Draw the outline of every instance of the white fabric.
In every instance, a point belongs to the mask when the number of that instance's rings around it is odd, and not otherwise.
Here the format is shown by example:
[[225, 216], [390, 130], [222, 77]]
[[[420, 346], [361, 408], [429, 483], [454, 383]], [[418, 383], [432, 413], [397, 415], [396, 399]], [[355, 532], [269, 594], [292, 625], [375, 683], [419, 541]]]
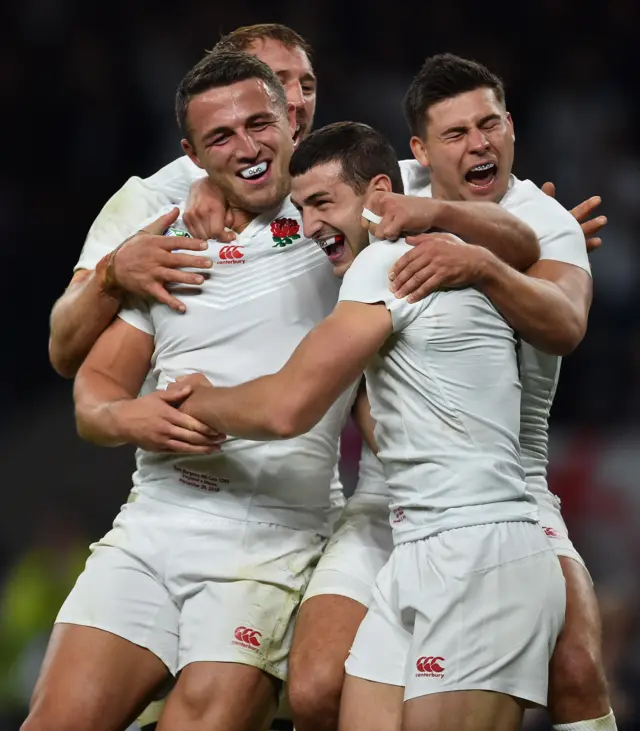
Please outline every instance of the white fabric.
[[557, 724], [552, 727], [554, 731], [617, 731], [617, 726], [613, 712], [613, 710], [605, 716], [595, 719], [588, 720], [565, 724]]
[[93, 548], [85, 568], [55, 621], [99, 628], [124, 638], [155, 653], [173, 674], [192, 662], [203, 661], [234, 662], [256, 666], [284, 681], [296, 610], [325, 542], [319, 534], [260, 523], [240, 522], [141, 496], [123, 507], [112, 528]]
[[400, 255], [410, 248], [403, 243], [374, 242], [360, 253], [343, 279], [339, 300], [384, 304], [391, 314], [394, 333], [366, 369], [367, 390], [376, 427], [375, 434], [391, 495], [392, 523], [395, 543], [423, 538], [445, 530], [494, 521], [537, 520], [535, 500], [527, 493], [519, 457], [520, 382], [518, 377], [514, 335], [487, 298], [474, 289], [436, 292], [415, 305], [394, 296], [388, 289], [388, 271]]
[[405, 700], [439, 692], [469, 690], [485, 690], [504, 693], [546, 706], [548, 679], [548, 665], [564, 621], [565, 603], [564, 579], [559, 564], [539, 526], [529, 523], [508, 522], [488, 524], [444, 532], [425, 540], [415, 541], [396, 546], [390, 560], [377, 578], [372, 604], [359, 629], [346, 664], [347, 674], [377, 682], [405, 687]]
[[195, 180], [204, 176], [204, 172], [196, 166], [185, 156], [174, 161], [146, 179], [132, 177], [106, 203], [91, 226], [79, 259], [73, 270], [94, 269], [99, 260], [140, 229], [145, 221], [156, 219], [164, 208], [176, 205], [187, 199], [191, 185]]
[[[210, 240], [207, 255], [214, 260], [214, 268], [201, 287], [190, 290], [181, 288], [179, 295], [188, 308], [182, 315], [157, 302], [121, 310], [120, 316], [125, 322], [155, 337], [151, 373], [160, 390], [183, 373], [202, 372], [216, 386], [233, 386], [281, 369], [305, 335], [333, 310], [339, 285], [327, 259], [316, 244], [302, 236], [281, 247], [275, 240], [270, 227], [274, 219], [289, 218], [301, 228], [297, 212], [288, 199], [277, 212], [254, 219], [231, 246]], [[334, 477], [338, 456], [338, 439], [355, 393], [345, 393], [316, 427], [306, 434], [286, 441], [260, 442], [230, 438], [219, 453], [208, 456], [183, 456], [138, 451], [134, 483], [136, 491], [234, 519], [271, 522], [293, 528], [314, 530], [328, 535], [335, 514], [330, 513], [329, 485]]]
[[[520, 437], [522, 465], [525, 471], [528, 490], [540, 501], [548, 493], [547, 480], [548, 448], [548, 421], [560, 373], [561, 358], [544, 354], [523, 341], [519, 350], [519, 365], [522, 388]], [[510, 187], [500, 203], [507, 211], [529, 224], [538, 236], [541, 250], [541, 259], [557, 261], [573, 265], [591, 273], [584, 235], [578, 223], [559, 203], [542, 192], [533, 182], [527, 180], [521, 181], [512, 175]], [[415, 161], [404, 161], [401, 165], [406, 194], [430, 197], [429, 172]]]
[[364, 605], [369, 605], [376, 576], [386, 563], [393, 549], [393, 542], [389, 522], [389, 500], [387, 495], [355, 493], [348, 501], [323, 554], [313, 574], [304, 597], [305, 601], [314, 596], [331, 594], [348, 597]]
[[386, 483], [385, 473], [381, 462], [363, 440], [358, 471], [358, 481], [353, 495], [370, 495], [385, 496], [388, 502], [389, 492]]

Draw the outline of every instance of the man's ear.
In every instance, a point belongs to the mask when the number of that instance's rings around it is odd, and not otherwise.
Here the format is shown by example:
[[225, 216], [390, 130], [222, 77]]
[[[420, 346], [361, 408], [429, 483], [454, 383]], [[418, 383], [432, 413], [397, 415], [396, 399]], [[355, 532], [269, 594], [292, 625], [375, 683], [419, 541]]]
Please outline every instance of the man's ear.
[[422, 167], [429, 167], [429, 158], [425, 143], [419, 136], [412, 136], [410, 142], [410, 148], [415, 159], [419, 162]]
[[198, 157], [192, 144], [186, 139], [181, 139], [181, 145], [184, 152], [195, 165], [200, 168], [204, 169]]
[[379, 174], [372, 178], [368, 185], [367, 194], [368, 195], [375, 191], [382, 192], [392, 192], [393, 188], [392, 183], [390, 179], [387, 175], [383, 174]]

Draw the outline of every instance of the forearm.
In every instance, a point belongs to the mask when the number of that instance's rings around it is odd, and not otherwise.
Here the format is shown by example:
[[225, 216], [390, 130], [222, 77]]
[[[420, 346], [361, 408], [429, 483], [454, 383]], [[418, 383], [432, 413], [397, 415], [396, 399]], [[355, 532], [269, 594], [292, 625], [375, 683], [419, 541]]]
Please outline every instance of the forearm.
[[476, 286], [490, 299], [501, 314], [522, 339], [543, 352], [553, 355], [563, 356], [571, 352], [584, 337], [586, 320], [579, 304], [571, 301], [555, 283], [517, 272], [492, 254], [487, 254], [482, 276]]
[[439, 201], [433, 227], [455, 234], [468, 243], [478, 245], [489, 250], [500, 259], [519, 271], [525, 271], [537, 261], [540, 255], [540, 247], [535, 232], [528, 224], [509, 213], [497, 204], [493, 203]]
[[294, 402], [295, 396], [283, 387], [281, 374], [276, 374], [259, 378], [236, 387], [228, 388], [199, 388], [182, 404], [182, 410], [220, 433], [252, 440], [261, 441], [291, 438], [306, 431], [316, 423], [308, 410], [304, 419], [302, 409], [297, 409]]
[[99, 275], [95, 272], [90, 272], [84, 280], [72, 284], [54, 306], [50, 320], [50, 331], [49, 352], [51, 364], [60, 375], [66, 378], [73, 378], [97, 339], [113, 320], [120, 306], [119, 300], [106, 293], [102, 288]]
[[118, 405], [126, 401], [130, 401], [133, 397], [125, 388], [104, 374], [93, 371], [85, 372], [81, 369], [76, 379], [74, 389], [75, 413], [78, 434], [85, 440], [101, 446], [119, 446], [126, 442], [118, 416]]

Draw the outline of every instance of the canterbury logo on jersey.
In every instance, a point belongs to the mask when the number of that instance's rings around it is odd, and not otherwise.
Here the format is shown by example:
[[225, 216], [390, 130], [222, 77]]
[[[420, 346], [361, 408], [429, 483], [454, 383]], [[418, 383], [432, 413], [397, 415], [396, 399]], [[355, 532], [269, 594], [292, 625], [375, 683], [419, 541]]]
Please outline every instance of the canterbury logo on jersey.
[[221, 247], [221, 248], [218, 254], [220, 264], [244, 264], [244, 255], [243, 248], [238, 245], [228, 245]]

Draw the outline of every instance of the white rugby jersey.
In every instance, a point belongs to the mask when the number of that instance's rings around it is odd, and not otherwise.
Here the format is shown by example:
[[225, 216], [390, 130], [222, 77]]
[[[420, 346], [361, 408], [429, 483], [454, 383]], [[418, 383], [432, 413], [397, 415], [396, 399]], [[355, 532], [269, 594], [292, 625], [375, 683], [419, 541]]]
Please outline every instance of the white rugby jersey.
[[382, 463], [363, 440], [362, 445], [358, 471], [358, 481], [355, 489], [354, 494], [359, 495], [383, 495], [388, 496], [389, 492], [386, 482], [385, 472]]
[[[121, 243], [140, 229], [142, 221], [151, 220], [159, 216], [161, 210], [168, 206], [181, 205], [188, 197], [191, 185], [196, 180], [205, 176], [206, 172], [199, 168], [185, 155], [171, 162], [148, 178], [132, 177], [112, 196], [102, 209], [90, 228], [79, 260], [73, 270], [94, 269], [98, 261]], [[420, 167], [415, 160], [408, 160], [401, 163], [405, 185], [416, 189], [426, 186], [429, 182], [427, 169]]]
[[[185, 314], [176, 313], [165, 305], [153, 303], [123, 310], [119, 317], [154, 337], [155, 345], [151, 366], [152, 375], [161, 389], [181, 375], [201, 371], [216, 386], [233, 386], [280, 370], [307, 333], [333, 310], [339, 286], [326, 256], [314, 242], [303, 237], [298, 212], [288, 199], [275, 214], [258, 216], [231, 245], [210, 241], [207, 254], [215, 263], [203, 286], [176, 292], [188, 307]], [[207, 456], [189, 456], [138, 451], [134, 484], [136, 491], [234, 519], [275, 523], [297, 529], [311, 529], [327, 535], [331, 520], [329, 486], [338, 462], [338, 439], [356, 391], [352, 389], [336, 402], [320, 423], [306, 435], [284, 441], [262, 442], [231, 438], [218, 453]], [[180, 229], [181, 221], [170, 227]]]
[[424, 538], [442, 531], [491, 522], [516, 521], [537, 521], [538, 513], [534, 498], [528, 493], [519, 456], [520, 386], [513, 332], [486, 297], [474, 289], [439, 291], [414, 304], [396, 298], [388, 289], [388, 271], [402, 254], [411, 248], [405, 243], [374, 242], [359, 254], [343, 279], [339, 301], [383, 302], [391, 313], [394, 333], [366, 369], [367, 389], [376, 426], [375, 433], [391, 496], [391, 522], [396, 543]]
[[[523, 341], [518, 350], [520, 377], [522, 385], [520, 439], [522, 464], [525, 470], [528, 489], [538, 499], [548, 498], [547, 474], [548, 454], [548, 422], [560, 372], [561, 358], [545, 354]], [[545, 194], [530, 180], [522, 181], [511, 175], [510, 187], [500, 204], [513, 215], [528, 223], [537, 234], [540, 244], [542, 260], [552, 260], [571, 264], [591, 273], [584, 235], [579, 225], [572, 215], [555, 200]], [[415, 161], [408, 161], [401, 166], [407, 194], [414, 195], [431, 196], [428, 171]]]

